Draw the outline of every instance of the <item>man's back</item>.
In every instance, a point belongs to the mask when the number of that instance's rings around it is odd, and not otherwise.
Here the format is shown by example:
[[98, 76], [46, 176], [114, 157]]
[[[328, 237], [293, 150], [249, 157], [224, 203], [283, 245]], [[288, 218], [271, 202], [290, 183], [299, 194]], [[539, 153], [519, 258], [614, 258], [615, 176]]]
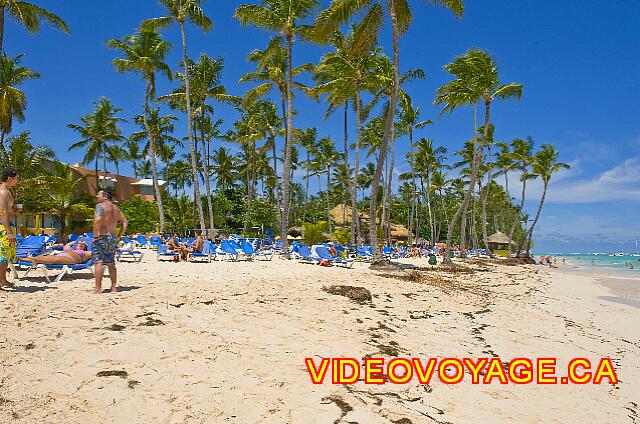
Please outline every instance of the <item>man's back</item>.
[[116, 235], [116, 227], [121, 218], [121, 212], [118, 207], [109, 201], [105, 201], [98, 204], [96, 208], [96, 215], [100, 217], [99, 225], [94, 228], [94, 232], [96, 237], [104, 235]]

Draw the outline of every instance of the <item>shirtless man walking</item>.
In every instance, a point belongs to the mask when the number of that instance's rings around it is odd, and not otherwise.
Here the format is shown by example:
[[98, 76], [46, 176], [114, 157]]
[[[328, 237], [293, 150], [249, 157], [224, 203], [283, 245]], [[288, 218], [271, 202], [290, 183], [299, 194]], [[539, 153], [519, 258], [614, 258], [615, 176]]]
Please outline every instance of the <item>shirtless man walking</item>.
[[17, 184], [19, 176], [17, 172], [14, 168], [6, 167], [0, 175], [0, 289], [8, 291], [15, 289], [14, 285], [8, 282], [6, 278], [6, 274], [9, 263], [15, 262], [16, 256], [16, 229], [14, 211], [14, 199], [9, 189]]
[[[111, 190], [107, 188], [99, 191], [96, 197], [97, 202], [94, 219], [94, 238], [92, 255], [94, 260], [95, 274], [95, 293], [102, 293], [102, 279], [105, 265], [108, 267], [112, 293], [117, 292], [117, 274], [115, 260], [115, 255], [118, 244], [118, 239], [126, 233], [128, 222], [118, 207], [112, 202], [113, 194]], [[116, 235], [116, 226], [120, 223], [120, 232]]]

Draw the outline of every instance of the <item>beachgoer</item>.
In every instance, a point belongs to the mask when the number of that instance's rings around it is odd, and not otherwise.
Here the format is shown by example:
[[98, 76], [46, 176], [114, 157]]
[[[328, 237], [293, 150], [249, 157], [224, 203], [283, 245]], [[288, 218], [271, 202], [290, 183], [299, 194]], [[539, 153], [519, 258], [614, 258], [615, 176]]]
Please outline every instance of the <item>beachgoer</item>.
[[198, 252], [198, 253], [202, 252], [204, 245], [204, 240], [199, 230], [196, 234], [196, 239], [191, 248], [187, 247], [186, 244], [181, 244], [180, 249], [182, 259], [186, 261], [190, 253]]
[[[65, 245], [62, 252], [54, 255], [41, 255], [33, 257], [18, 258], [22, 261], [26, 261], [31, 262], [34, 268], [39, 264], [80, 264], [86, 262], [91, 258], [92, 254], [88, 249], [87, 245], [83, 240], [76, 243], [74, 242], [70, 242]], [[75, 247], [72, 245], [76, 244]]]
[[0, 289], [10, 291], [15, 289], [14, 284], [8, 282], [6, 278], [6, 274], [9, 263], [15, 262], [16, 256], [16, 230], [14, 210], [14, 200], [9, 188], [14, 187], [18, 182], [19, 176], [17, 172], [14, 168], [6, 167], [0, 175]]
[[[96, 197], [97, 202], [94, 219], [94, 234], [93, 253], [95, 268], [95, 293], [101, 293], [102, 289], [103, 267], [105, 264], [109, 270], [109, 276], [111, 280], [111, 293], [117, 292], [117, 274], [115, 260], [115, 255], [118, 244], [119, 237], [126, 233], [128, 222], [118, 207], [112, 202], [113, 194], [109, 187], [99, 191]], [[116, 234], [116, 227], [120, 223], [120, 232]]]

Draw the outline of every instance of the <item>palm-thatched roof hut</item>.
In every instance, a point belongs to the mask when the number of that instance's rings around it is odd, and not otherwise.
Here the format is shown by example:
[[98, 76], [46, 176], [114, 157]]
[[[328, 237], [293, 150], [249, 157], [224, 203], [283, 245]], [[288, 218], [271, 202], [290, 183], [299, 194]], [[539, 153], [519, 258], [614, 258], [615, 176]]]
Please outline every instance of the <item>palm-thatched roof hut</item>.
[[[510, 252], [509, 243], [509, 237], [505, 234], [499, 231], [494, 234], [488, 237], [487, 242], [492, 253], [501, 256], [508, 257]], [[511, 245], [517, 245], [512, 239], [511, 241]]]
[[[347, 226], [351, 224], [352, 211], [352, 207], [348, 205], [343, 204], [339, 204], [330, 210], [330, 215], [333, 222], [338, 226]], [[368, 219], [368, 214], [364, 213], [365, 212], [359, 210], [358, 213], [360, 219]]]

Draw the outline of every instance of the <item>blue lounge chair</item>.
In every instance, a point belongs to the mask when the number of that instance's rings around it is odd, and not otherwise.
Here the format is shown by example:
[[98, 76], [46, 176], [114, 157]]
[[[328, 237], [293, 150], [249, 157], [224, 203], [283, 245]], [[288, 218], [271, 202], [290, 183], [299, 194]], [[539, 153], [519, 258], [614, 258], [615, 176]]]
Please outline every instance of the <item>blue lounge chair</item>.
[[226, 257], [233, 261], [237, 261], [239, 257], [239, 253], [231, 244], [229, 240], [223, 240], [216, 250], [216, 254], [221, 256]]
[[130, 259], [137, 263], [141, 262], [144, 253], [138, 250], [133, 250], [117, 248], [116, 253], [116, 260], [123, 263], [126, 259]]
[[145, 235], [138, 235], [135, 240], [136, 244], [141, 248], [147, 248], [149, 247], [149, 243]]
[[158, 236], [151, 236], [149, 240], [149, 244], [151, 248], [156, 249], [162, 244], [162, 238]]
[[314, 256], [311, 251], [309, 247], [305, 244], [298, 244], [296, 247], [296, 254], [299, 258], [301, 260], [307, 262], [316, 262], [320, 260], [321, 260], [318, 256]]
[[166, 260], [170, 260], [174, 261], [177, 255], [178, 256], [179, 256], [179, 252], [169, 251], [167, 245], [159, 245], [157, 251], [157, 260], [160, 261]]
[[203, 246], [202, 252], [192, 252], [188, 254], [187, 259], [188, 261], [193, 262], [195, 259], [199, 261], [205, 260], [207, 262], [211, 262], [211, 258], [212, 244], [209, 240], [205, 240]]
[[[61, 281], [64, 276], [73, 273], [77, 271], [88, 270], [92, 271], [93, 265], [93, 259], [92, 259], [80, 264], [68, 264], [64, 265], [50, 264], [40, 264], [36, 267], [44, 272], [47, 282], [51, 282], [49, 271], [59, 271], [54, 280], [56, 282]], [[78, 242], [82, 241], [87, 244], [87, 248], [90, 252], [92, 249], [93, 239], [89, 237], [84, 236], [76, 238], [76, 243], [72, 246], [74, 249]], [[32, 269], [31, 263], [20, 262], [19, 265], [28, 267], [27, 271], [24, 276], [25, 278]]]
[[323, 260], [327, 260], [338, 265], [350, 268], [353, 266], [354, 260], [350, 259], [344, 259], [337, 256], [332, 256], [327, 248], [323, 246], [318, 246], [316, 249], [316, 254]]
[[365, 246], [360, 246], [362, 247], [357, 247], [356, 252], [356, 257], [360, 260], [366, 261], [371, 259], [372, 255]]

